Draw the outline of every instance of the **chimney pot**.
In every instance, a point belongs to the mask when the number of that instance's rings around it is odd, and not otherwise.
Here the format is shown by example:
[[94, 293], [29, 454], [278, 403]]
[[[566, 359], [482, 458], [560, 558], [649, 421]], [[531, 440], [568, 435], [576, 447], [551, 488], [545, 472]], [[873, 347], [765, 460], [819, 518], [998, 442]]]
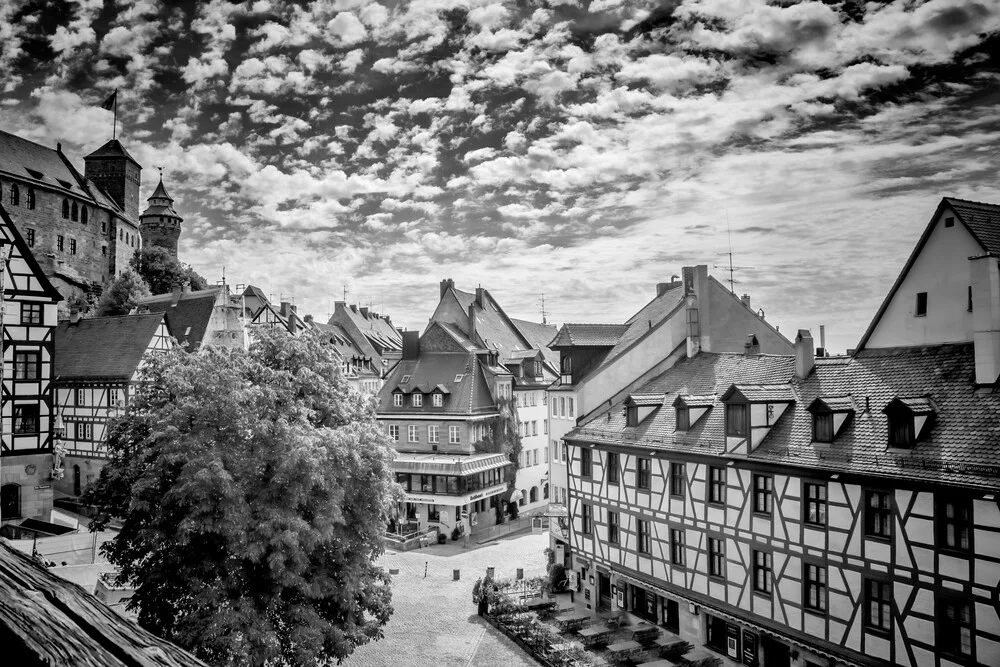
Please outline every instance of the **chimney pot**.
[[416, 360], [419, 354], [419, 331], [414, 330], [412, 331], [402, 331], [402, 360]]
[[810, 330], [805, 329], [799, 329], [795, 339], [796, 373], [797, 378], [804, 379], [809, 375], [815, 364], [813, 341]]
[[453, 279], [445, 279], [440, 282], [440, 298], [443, 298], [446, 293], [449, 289], [453, 289], [455, 284]]
[[468, 321], [469, 319], [468, 332], [469, 338], [473, 345], [477, 345], [476, 340], [477, 329], [476, 316], [476, 303], [471, 303], [468, 308]]
[[367, 318], [368, 316], [368, 308], [366, 307], [362, 307], [359, 309], [362, 315]]
[[750, 306], [750, 295], [748, 294], [743, 294], [741, 297], [741, 303], [747, 307], [749, 308]]
[[481, 308], [485, 308], [484, 297], [484, 288], [480, 287], [476, 287], [476, 293], [475, 300], [477, 305]]

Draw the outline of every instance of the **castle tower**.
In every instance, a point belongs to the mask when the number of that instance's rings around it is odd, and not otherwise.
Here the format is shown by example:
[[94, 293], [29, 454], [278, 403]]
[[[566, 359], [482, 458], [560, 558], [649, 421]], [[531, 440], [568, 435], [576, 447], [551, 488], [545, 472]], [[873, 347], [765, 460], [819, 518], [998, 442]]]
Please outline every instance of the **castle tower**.
[[127, 220], [137, 225], [139, 218], [139, 195], [140, 179], [142, 167], [125, 149], [119, 140], [113, 139], [92, 153], [84, 157], [85, 165], [85, 176], [104, 190], [121, 208]]
[[181, 231], [181, 224], [183, 220], [172, 207], [173, 200], [167, 193], [163, 184], [162, 176], [153, 194], [148, 199], [149, 205], [140, 217], [139, 222], [144, 247], [157, 246], [166, 249], [176, 258], [178, 241]]

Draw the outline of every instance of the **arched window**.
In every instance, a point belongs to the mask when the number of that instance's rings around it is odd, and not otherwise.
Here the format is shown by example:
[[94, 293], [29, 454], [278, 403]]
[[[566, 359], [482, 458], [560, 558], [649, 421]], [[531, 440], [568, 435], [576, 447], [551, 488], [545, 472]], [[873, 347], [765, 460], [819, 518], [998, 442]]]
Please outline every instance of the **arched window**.
[[88, 224], [88, 210], [85, 205], [81, 207], [81, 220], [82, 224]]
[[62, 205], [62, 216], [64, 219], [68, 219], [70, 214], [70, 207], [68, 199], [64, 199]]
[[537, 502], [538, 498], [538, 487], [532, 487], [529, 494], [529, 503], [533, 503]]
[[73, 465], [73, 495], [78, 496], [81, 494], [81, 471], [79, 465]]
[[525, 506], [527, 503], [527, 494], [525, 490], [521, 490], [521, 496], [519, 500], [519, 506]]
[[71, 221], [77, 221], [79, 216], [78, 204], [74, 201], [71, 205]]
[[20, 197], [19, 189], [16, 183], [12, 183], [10, 188], [9, 197], [9, 201], [12, 206], [18, 206]]
[[35, 209], [36, 203], [35, 193], [33, 189], [29, 187], [26, 194], [26, 202], [27, 208], [31, 210]]
[[0, 512], [5, 520], [20, 517], [20, 486], [16, 484], [7, 484], [0, 487]]
[[549, 497], [549, 484], [545, 483], [542, 488], [543, 492], [543, 499], [548, 499]]

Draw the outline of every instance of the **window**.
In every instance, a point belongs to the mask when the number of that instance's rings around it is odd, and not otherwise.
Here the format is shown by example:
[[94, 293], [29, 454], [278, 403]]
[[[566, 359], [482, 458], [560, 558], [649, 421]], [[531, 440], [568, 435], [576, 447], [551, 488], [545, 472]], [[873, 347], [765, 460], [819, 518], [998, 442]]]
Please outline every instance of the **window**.
[[805, 505], [804, 510], [804, 521], [809, 524], [820, 525], [826, 525], [827, 502], [826, 495], [827, 489], [825, 484], [821, 483], [812, 483], [806, 482], [804, 486]]
[[73, 221], [77, 221], [79, 216], [79, 209], [77, 204], [75, 201], [71, 203], [71, 212], [70, 219]]
[[650, 547], [650, 528], [648, 520], [637, 519], [637, 549], [639, 553], [649, 554], [651, 550]]
[[107, 230], [107, 222], [103, 220], [101, 222], [101, 232], [106, 234]]
[[912, 448], [915, 443], [915, 437], [914, 420], [912, 415], [902, 412], [895, 412], [888, 415], [889, 427], [889, 446], [899, 448]]
[[772, 511], [772, 492], [773, 478], [767, 475], [762, 475], [754, 474], [754, 512], [757, 513], [770, 515]]
[[36, 404], [29, 404], [25, 405], [14, 405], [14, 426], [13, 431], [17, 434], [31, 434], [39, 432], [39, 406]]
[[0, 489], [0, 514], [6, 519], [18, 518], [21, 516], [20, 511], [20, 486], [12, 483], [3, 485]]
[[581, 505], [581, 532], [585, 534], [590, 534], [592, 529], [592, 506], [586, 503]]
[[36, 230], [32, 228], [27, 228], [26, 240], [29, 247], [34, 247], [36, 240]]
[[583, 447], [580, 451], [580, 473], [581, 477], [592, 477], [592, 452], [589, 448]]
[[392, 440], [398, 442], [400, 439], [400, 429], [399, 425], [389, 425], [389, 435]]
[[937, 513], [937, 521], [938, 543], [939, 548], [966, 551], [970, 551], [972, 530], [972, 514], [971, 505], [966, 499], [946, 499], [942, 498], [938, 500]]
[[81, 220], [82, 224], [88, 224], [88, 210], [85, 205], [81, 207]]
[[75, 425], [75, 439], [79, 441], [81, 440], [88, 441], [93, 439], [93, 430], [92, 432], [93, 425], [90, 423], [85, 423], [77, 422]]
[[71, 238], [69, 242], [70, 252], [70, 254], [75, 255], [77, 250], [77, 244], [76, 239]]
[[747, 437], [747, 404], [726, 404], [726, 434], [730, 437]]
[[832, 443], [834, 438], [833, 419], [833, 413], [815, 413], [813, 416], [813, 441], [823, 443]]
[[75, 389], [75, 406], [84, 406], [87, 404], [86, 399], [86, 390], [81, 388]]
[[888, 492], [876, 491], [866, 491], [865, 516], [865, 534], [870, 537], [889, 539], [891, 535], [892, 507], [891, 497]]
[[537, 426], [537, 422], [538, 421], [534, 420], [531, 423], [531, 434], [532, 436], [536, 436], [538, 435]]
[[10, 187], [9, 196], [9, 201], [12, 206], [16, 206], [19, 205], [20, 196], [19, 195], [19, 189], [17, 184], [12, 183]]
[[460, 426], [453, 425], [449, 427], [449, 444], [460, 444], [461, 441], [460, 436]]
[[770, 595], [772, 590], [771, 572], [772, 564], [772, 555], [768, 552], [753, 550], [753, 557], [754, 583], [754, 590], [757, 592]]
[[39, 378], [40, 374], [40, 353], [37, 351], [15, 351], [14, 356], [14, 380], [35, 380]]
[[868, 579], [865, 584], [865, 600], [866, 604], [865, 615], [865, 623], [868, 629], [886, 632], [891, 631], [891, 597], [892, 593], [891, 582], [886, 582]]
[[440, 508], [436, 505], [428, 505], [428, 522], [440, 522]]
[[686, 431], [690, 429], [690, 415], [688, 407], [678, 406], [676, 409], [676, 431]]
[[42, 304], [34, 303], [21, 303], [21, 323], [24, 325], [41, 325], [43, 322], [43, 308]]
[[107, 247], [103, 245], [102, 245], [101, 249], [102, 253], [102, 256], [106, 256], [107, 254]]
[[36, 206], [36, 196], [33, 188], [28, 188], [26, 195], [26, 205], [29, 210], [34, 210]]
[[967, 311], [972, 313], [973, 309], [973, 301], [972, 286], [969, 284], [967, 294]]
[[805, 608], [813, 611], [825, 613], [827, 597], [826, 567], [820, 565], [805, 563], [803, 576], [804, 596], [803, 601]]
[[68, 200], [64, 199], [62, 203], [62, 216], [64, 219], [68, 219], [70, 214], [70, 209]]
[[543, 435], [547, 435], [548, 433], [548, 419], [543, 419]]
[[644, 458], [637, 458], [637, 463], [636, 484], [637, 488], [649, 490], [651, 482], [651, 463], [650, 459]]
[[443, 407], [443, 395], [439, 393], [432, 394], [432, 407]]
[[620, 521], [618, 512], [608, 511], [608, 535], [607, 539], [610, 544], [619, 544], [619, 521]]
[[62, 251], [64, 250], [64, 238], [62, 235], [58, 235], [57, 238], [57, 250], [61, 252]]
[[120, 402], [119, 389], [115, 388], [109, 389], [108, 396], [109, 406], [117, 406]]
[[428, 443], [439, 443], [439, 426], [434, 425], [430, 425], [428, 428]]
[[685, 567], [684, 538], [684, 531], [681, 529], [671, 529], [670, 532], [671, 563], [676, 566]]
[[916, 316], [926, 316], [927, 312], [927, 292], [919, 292], [916, 296], [916, 302], [914, 314]]
[[724, 543], [722, 538], [718, 538], [708, 537], [708, 557], [709, 575], [716, 577], [724, 577], [724, 564], [725, 560]]
[[403, 404], [403, 395], [397, 392], [393, 394], [393, 403], [394, 407], [401, 407]]
[[949, 597], [942, 597], [937, 600], [937, 619], [938, 623], [937, 646], [943, 654], [963, 658], [971, 658], [973, 650], [973, 635], [972, 606], [966, 601]]
[[573, 418], [574, 416], [574, 399], [571, 397], [567, 399], [568, 417]]
[[670, 463], [670, 495], [683, 497], [685, 485], [685, 463]]
[[612, 452], [607, 453], [607, 470], [606, 475], [608, 485], [619, 485], [620, 471], [620, 463], [618, 453]]
[[625, 408], [626, 422], [626, 426], [631, 427], [638, 426], [639, 421], [638, 416], [638, 407], [634, 406], [628, 406]]
[[411, 395], [411, 403], [412, 407], [422, 407], [422, 402], [423, 396], [419, 393], [415, 393]]
[[953, 227], [954, 225], [954, 217], [946, 217], [944, 222], [944, 226], [947, 228]]
[[726, 468], [711, 466], [708, 471], [709, 477], [709, 495], [708, 502], [715, 504], [725, 504]]
[[413, 443], [418, 442], [418, 425], [408, 425], [408, 442]]

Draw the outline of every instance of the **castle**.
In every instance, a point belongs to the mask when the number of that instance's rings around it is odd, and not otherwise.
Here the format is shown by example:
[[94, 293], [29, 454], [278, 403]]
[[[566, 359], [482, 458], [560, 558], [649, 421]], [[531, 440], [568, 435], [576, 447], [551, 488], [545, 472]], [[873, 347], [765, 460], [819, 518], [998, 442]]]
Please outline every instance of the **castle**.
[[106, 284], [126, 270], [132, 257], [144, 244], [164, 247], [176, 258], [182, 219], [176, 212], [161, 180], [149, 201], [148, 208], [140, 215], [139, 193], [142, 167], [116, 138], [84, 157], [85, 171], [81, 175], [59, 145], [52, 149], [0, 130], [0, 199], [32, 251], [45, 274], [63, 297], [62, 310], [66, 311], [71, 303], [95, 302]]

